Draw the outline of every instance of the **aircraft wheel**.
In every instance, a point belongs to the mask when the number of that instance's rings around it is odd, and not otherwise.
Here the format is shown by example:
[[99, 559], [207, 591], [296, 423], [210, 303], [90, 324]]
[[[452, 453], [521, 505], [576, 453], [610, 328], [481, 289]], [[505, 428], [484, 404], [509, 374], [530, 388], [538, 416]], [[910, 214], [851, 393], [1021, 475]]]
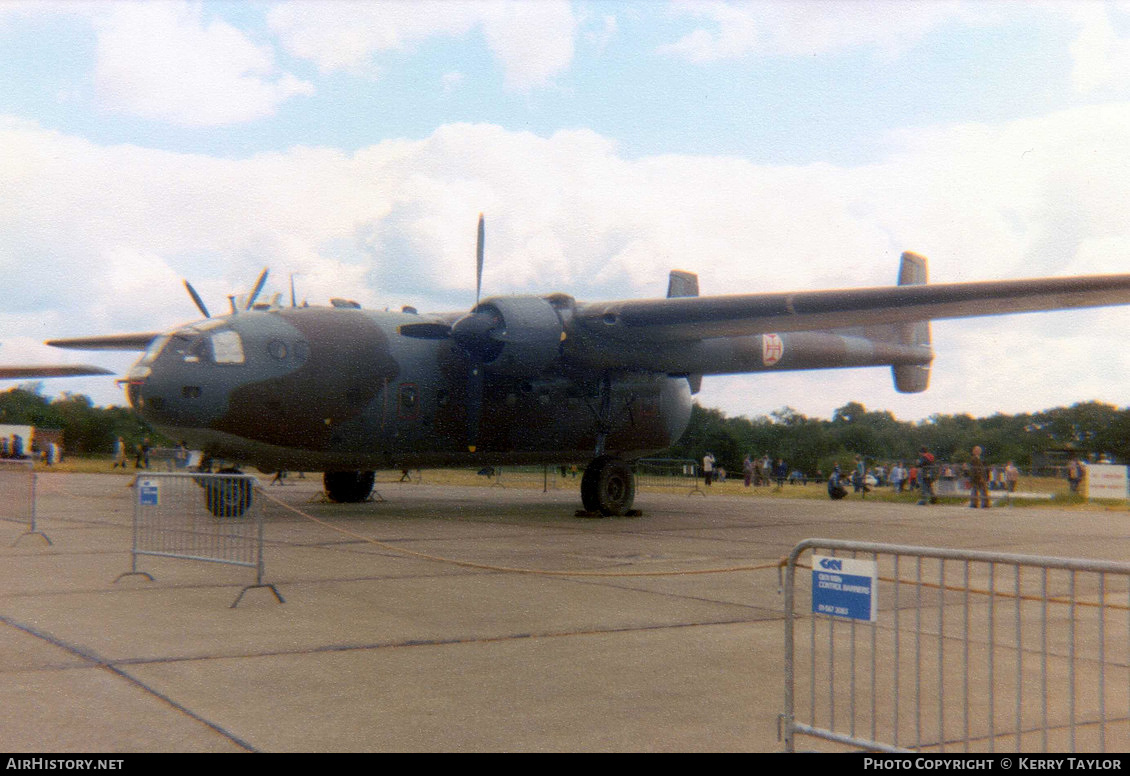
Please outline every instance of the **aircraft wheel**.
[[[232, 477], [228, 478], [206, 478], [204, 484], [206, 505], [208, 510], [216, 517], [242, 517], [251, 504], [253, 497], [253, 489], [249, 481], [242, 477]], [[221, 473], [238, 474], [238, 470], [225, 470]]]
[[345, 471], [343, 472], [325, 472], [323, 480], [326, 495], [332, 501], [339, 503], [355, 503], [362, 502], [368, 499], [373, 489], [375, 481], [375, 471]]
[[635, 480], [633, 471], [628, 463], [612, 456], [601, 456], [590, 463], [583, 475], [581, 486], [582, 503], [588, 512], [598, 512], [605, 516], [618, 516], [626, 514], [633, 505], [635, 493]]

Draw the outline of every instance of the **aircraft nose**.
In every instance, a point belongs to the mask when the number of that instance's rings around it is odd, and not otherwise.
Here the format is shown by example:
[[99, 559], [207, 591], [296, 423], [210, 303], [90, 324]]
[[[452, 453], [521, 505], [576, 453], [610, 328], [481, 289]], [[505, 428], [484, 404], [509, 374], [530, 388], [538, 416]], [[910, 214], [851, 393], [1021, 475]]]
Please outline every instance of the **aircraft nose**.
[[132, 408], [146, 420], [158, 425], [177, 426], [196, 426], [206, 413], [200, 401], [202, 390], [200, 386], [200, 376], [186, 373], [185, 365], [178, 359], [153, 361], [149, 364], [139, 363], [130, 369], [125, 379], [127, 397]]
[[142, 389], [152, 372], [151, 368], [136, 363], [128, 372], [124, 380], [119, 382], [124, 382], [127, 400], [132, 408], [140, 413], [143, 407]]

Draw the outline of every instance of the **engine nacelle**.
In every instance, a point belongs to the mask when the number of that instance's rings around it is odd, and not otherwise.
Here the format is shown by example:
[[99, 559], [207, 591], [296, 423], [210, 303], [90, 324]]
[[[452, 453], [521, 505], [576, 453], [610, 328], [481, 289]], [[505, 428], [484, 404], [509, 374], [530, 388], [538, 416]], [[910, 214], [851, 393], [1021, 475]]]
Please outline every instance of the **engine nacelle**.
[[485, 359], [487, 372], [517, 376], [541, 374], [559, 359], [564, 338], [564, 324], [557, 310], [545, 298], [534, 296], [511, 296], [487, 299], [477, 307], [473, 315], [491, 314], [497, 318], [486, 335], [498, 346], [492, 358]]

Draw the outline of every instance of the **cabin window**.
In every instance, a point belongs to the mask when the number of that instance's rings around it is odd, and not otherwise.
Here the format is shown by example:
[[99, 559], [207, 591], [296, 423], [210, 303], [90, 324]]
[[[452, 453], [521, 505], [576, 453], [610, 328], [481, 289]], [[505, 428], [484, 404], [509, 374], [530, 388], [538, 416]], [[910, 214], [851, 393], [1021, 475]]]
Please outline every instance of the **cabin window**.
[[211, 337], [212, 342], [213, 358], [216, 364], [244, 364], [244, 352], [240, 335], [234, 331], [227, 330], [214, 333]]
[[288, 349], [285, 343], [279, 340], [272, 340], [268, 345], [268, 350], [271, 356], [279, 360], [285, 360], [288, 353]]
[[291, 350], [292, 358], [296, 364], [303, 364], [310, 356], [310, 344], [304, 340], [298, 340], [293, 343]]

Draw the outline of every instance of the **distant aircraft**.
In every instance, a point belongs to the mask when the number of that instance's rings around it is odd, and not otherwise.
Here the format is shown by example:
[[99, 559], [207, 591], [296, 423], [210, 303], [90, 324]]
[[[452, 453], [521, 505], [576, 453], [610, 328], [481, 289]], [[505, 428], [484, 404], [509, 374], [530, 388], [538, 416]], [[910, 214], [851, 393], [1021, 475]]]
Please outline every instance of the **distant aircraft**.
[[399, 312], [365, 310], [338, 298], [329, 307], [296, 305], [292, 286], [290, 306], [255, 303], [267, 277], [264, 269], [251, 293], [224, 315], [213, 318], [188, 280], [184, 284], [205, 319], [169, 331], [49, 341], [54, 347], [146, 351], [126, 375], [128, 401], [153, 426], [215, 458], [269, 471], [323, 471], [326, 494], [337, 503], [367, 500], [378, 468], [586, 463], [580, 491], [586, 511], [615, 516], [631, 511], [636, 490], [632, 461], [671, 446], [685, 431], [702, 375], [869, 366], [890, 366], [898, 392], [926, 390], [933, 356], [929, 320], [1130, 303], [1130, 274], [927, 285], [927, 260], [912, 253], [903, 254], [897, 284], [891, 287], [699, 297], [697, 275], [672, 270], [666, 298], [583, 303], [566, 294], [496, 296], [480, 301], [484, 227], [479, 219], [476, 305], [468, 312], [423, 315], [408, 307]]

